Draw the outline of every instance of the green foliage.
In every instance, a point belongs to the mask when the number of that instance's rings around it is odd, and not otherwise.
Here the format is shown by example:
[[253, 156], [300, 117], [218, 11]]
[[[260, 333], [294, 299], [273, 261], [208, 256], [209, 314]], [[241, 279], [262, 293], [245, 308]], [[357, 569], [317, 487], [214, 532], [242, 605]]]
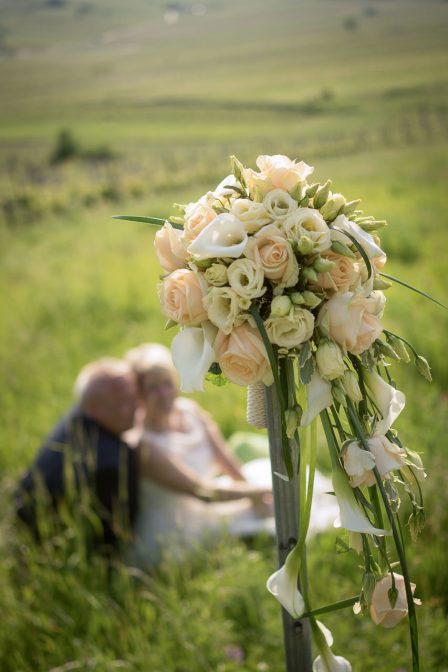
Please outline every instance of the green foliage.
[[55, 146], [50, 156], [50, 163], [55, 164], [71, 160], [79, 156], [80, 152], [80, 147], [78, 142], [71, 131], [68, 129], [62, 129], [59, 133], [57, 137]]

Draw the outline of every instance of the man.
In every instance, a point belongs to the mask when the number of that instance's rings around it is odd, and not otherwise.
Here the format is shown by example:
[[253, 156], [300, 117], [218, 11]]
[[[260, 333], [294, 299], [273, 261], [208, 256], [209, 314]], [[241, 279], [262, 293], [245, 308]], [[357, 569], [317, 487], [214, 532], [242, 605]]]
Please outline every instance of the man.
[[[76, 404], [54, 429], [40, 450], [32, 466], [22, 479], [16, 498], [16, 510], [19, 517], [31, 528], [38, 540], [40, 536], [39, 515], [47, 516], [56, 513], [57, 521], [62, 510], [77, 518], [99, 522], [95, 536], [95, 544], [110, 550], [131, 534], [138, 506], [138, 483], [139, 475], [138, 448], [129, 446], [121, 438], [122, 433], [132, 427], [137, 404], [136, 382], [128, 363], [115, 359], [102, 359], [86, 366], [79, 375], [75, 384]], [[243, 483], [237, 483], [227, 488], [219, 488], [199, 478], [185, 466], [167, 457], [160, 451], [154, 450], [141, 468], [146, 476], [166, 487], [207, 501], [233, 499], [249, 495], [258, 500], [266, 491]], [[46, 497], [47, 505], [42, 507], [42, 502]]]

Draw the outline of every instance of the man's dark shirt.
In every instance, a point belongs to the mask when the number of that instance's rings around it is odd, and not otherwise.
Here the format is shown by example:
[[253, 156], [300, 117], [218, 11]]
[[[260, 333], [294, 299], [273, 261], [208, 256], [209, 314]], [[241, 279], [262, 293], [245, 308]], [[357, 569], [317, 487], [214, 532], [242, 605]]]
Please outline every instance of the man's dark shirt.
[[88, 493], [91, 499], [93, 511], [97, 514], [101, 522], [101, 533], [95, 542], [109, 546], [116, 545], [118, 536], [131, 530], [135, 519], [138, 500], [136, 454], [120, 437], [103, 428], [95, 421], [74, 409], [58, 423], [38, 453], [34, 463], [22, 480], [16, 498], [16, 510], [19, 516], [38, 536], [37, 505], [38, 493], [42, 486], [49, 496], [51, 507], [55, 512], [63, 501], [76, 508], [83, 491]]

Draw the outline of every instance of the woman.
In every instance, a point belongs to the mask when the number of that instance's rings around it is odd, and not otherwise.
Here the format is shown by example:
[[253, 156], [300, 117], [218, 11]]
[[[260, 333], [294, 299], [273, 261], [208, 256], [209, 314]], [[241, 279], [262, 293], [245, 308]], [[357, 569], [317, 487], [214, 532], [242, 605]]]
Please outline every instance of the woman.
[[[139, 459], [141, 480], [139, 513], [136, 524], [136, 559], [142, 564], [158, 562], [164, 546], [188, 548], [212, 534], [224, 529], [235, 535], [242, 536], [264, 529], [274, 532], [273, 520], [262, 500], [271, 488], [255, 486], [246, 481], [241, 465], [228, 449], [216, 424], [193, 400], [178, 396], [176, 373], [168, 350], [159, 344], [146, 344], [127, 352], [126, 358], [131, 364], [137, 377], [139, 404], [136, 425], [127, 439], [139, 445]], [[151, 474], [155, 455], [161, 451], [201, 480], [201, 486], [190, 490], [188, 486], [178, 488], [188, 494], [179, 494], [153, 483], [147, 475]], [[220, 473], [224, 478], [217, 478]]]

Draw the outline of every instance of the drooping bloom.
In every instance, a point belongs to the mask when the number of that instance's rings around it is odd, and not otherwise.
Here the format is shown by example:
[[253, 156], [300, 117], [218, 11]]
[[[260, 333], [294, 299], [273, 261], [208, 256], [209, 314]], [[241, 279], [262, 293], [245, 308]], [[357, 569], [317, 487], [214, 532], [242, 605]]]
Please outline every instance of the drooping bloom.
[[342, 527], [350, 531], [381, 536], [390, 535], [391, 532], [383, 529], [375, 528], [370, 522], [357, 501], [353, 490], [348, 479], [347, 475], [339, 464], [333, 463], [332, 479], [334, 491], [336, 496], [340, 511], [340, 520], [335, 521], [335, 527]]
[[[389, 592], [392, 587], [392, 576], [389, 574], [376, 583], [373, 593], [370, 611], [372, 619], [376, 624], [388, 628], [392, 628], [407, 615], [408, 611], [405, 583], [404, 577], [394, 573], [395, 588], [399, 594], [393, 607], [390, 601]], [[411, 582], [411, 588], [413, 594], [416, 586]], [[421, 604], [420, 600], [413, 599], [416, 604]]]
[[301, 426], [304, 427], [310, 424], [315, 417], [322, 411], [333, 403], [333, 399], [331, 389], [331, 385], [329, 382], [322, 379], [319, 373], [315, 372], [312, 377], [309, 384], [306, 385], [308, 406], [301, 419]]
[[381, 413], [383, 419], [376, 423], [375, 434], [381, 435], [385, 435], [405, 407], [405, 397], [404, 393], [385, 382], [381, 376], [374, 372], [365, 372], [364, 379], [372, 394], [375, 402]]
[[266, 584], [269, 591], [280, 603], [292, 618], [299, 618], [304, 613], [305, 609], [304, 600], [298, 588], [298, 569], [293, 563], [288, 564], [288, 558], [286, 563], [278, 570], [270, 576]]
[[321, 621], [316, 621], [313, 630], [315, 637], [317, 646], [319, 650], [319, 654], [313, 663], [312, 672], [351, 672], [352, 667], [349, 661], [341, 656], [337, 656], [332, 652], [331, 648], [333, 644], [333, 637], [331, 632]]

